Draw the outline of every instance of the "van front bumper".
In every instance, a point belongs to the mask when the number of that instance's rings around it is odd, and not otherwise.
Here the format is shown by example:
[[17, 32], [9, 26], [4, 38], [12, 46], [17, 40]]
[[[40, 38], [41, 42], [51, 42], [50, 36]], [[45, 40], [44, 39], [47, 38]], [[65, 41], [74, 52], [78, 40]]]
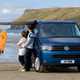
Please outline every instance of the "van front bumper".
[[[66, 51], [43, 51], [43, 53], [42, 53], [42, 62], [43, 62], [43, 64], [45, 64], [45, 65], [58, 66], [59, 65], [59, 66], [77, 66], [80, 65], [80, 51], [68, 51], [66, 52]], [[65, 55], [64, 57], [62, 56], [62, 57], [58, 57], [58, 58], [57, 57], [54, 57], [54, 55]], [[75, 55], [79, 55], [79, 56], [75, 57]], [[65, 61], [70, 61], [70, 62], [65, 62]], [[69, 55], [66, 57], [66, 55]], [[63, 60], [64, 62], [62, 62]], [[68, 56], [70, 56], [68, 57]], [[74, 56], [73, 56], [74, 55]], [[72, 62], [71, 62], [72, 61]]]

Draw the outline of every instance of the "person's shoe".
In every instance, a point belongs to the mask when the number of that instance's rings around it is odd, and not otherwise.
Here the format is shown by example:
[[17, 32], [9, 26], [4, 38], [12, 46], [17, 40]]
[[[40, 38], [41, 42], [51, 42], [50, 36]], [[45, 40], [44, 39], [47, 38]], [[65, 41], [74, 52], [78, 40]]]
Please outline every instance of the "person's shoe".
[[24, 66], [20, 66], [19, 70], [17, 71], [25, 72]]
[[22, 69], [21, 72], [26, 72], [25, 69]]
[[18, 71], [22, 72], [26, 72], [25, 69], [21, 69], [21, 67]]

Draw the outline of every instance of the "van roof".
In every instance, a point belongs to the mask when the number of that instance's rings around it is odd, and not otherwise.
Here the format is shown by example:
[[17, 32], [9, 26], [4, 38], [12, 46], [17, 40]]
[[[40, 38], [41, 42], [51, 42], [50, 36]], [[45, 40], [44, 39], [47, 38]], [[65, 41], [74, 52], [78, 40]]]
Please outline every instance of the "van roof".
[[[36, 20], [38, 24], [39, 23], [74, 23], [75, 25], [76, 21], [72, 20]], [[30, 23], [30, 24], [34, 22], [34, 20], [32, 21], [27, 22]]]

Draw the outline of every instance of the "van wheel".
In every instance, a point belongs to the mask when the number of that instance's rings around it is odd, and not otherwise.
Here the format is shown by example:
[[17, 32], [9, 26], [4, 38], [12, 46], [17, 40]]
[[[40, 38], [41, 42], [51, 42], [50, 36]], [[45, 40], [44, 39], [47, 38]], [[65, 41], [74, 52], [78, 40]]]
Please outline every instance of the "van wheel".
[[42, 64], [41, 63], [39, 58], [38, 56], [35, 60], [35, 66], [34, 67], [36, 72], [46, 72], [46, 67]]
[[40, 68], [40, 59], [37, 57], [35, 60], [34, 67], [36, 72], [38, 72]]

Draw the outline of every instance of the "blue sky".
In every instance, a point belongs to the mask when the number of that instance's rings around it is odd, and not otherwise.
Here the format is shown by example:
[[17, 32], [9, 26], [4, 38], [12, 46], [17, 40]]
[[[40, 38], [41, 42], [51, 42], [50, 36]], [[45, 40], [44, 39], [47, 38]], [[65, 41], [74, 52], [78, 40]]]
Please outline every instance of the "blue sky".
[[80, 6], [80, 0], [0, 0], [0, 6], [5, 7], [11, 8], [10, 7], [14, 8], [12, 7], [17, 8], [37, 8], [50, 7], [66, 7], [64, 6], [68, 7], [75, 6], [73, 7], [78, 6]]
[[21, 15], [22, 15], [24, 10], [26, 9], [41, 8], [46, 8], [61, 7], [80, 7], [80, 0], [0, 0], [0, 21], [13, 21], [14, 20]]

